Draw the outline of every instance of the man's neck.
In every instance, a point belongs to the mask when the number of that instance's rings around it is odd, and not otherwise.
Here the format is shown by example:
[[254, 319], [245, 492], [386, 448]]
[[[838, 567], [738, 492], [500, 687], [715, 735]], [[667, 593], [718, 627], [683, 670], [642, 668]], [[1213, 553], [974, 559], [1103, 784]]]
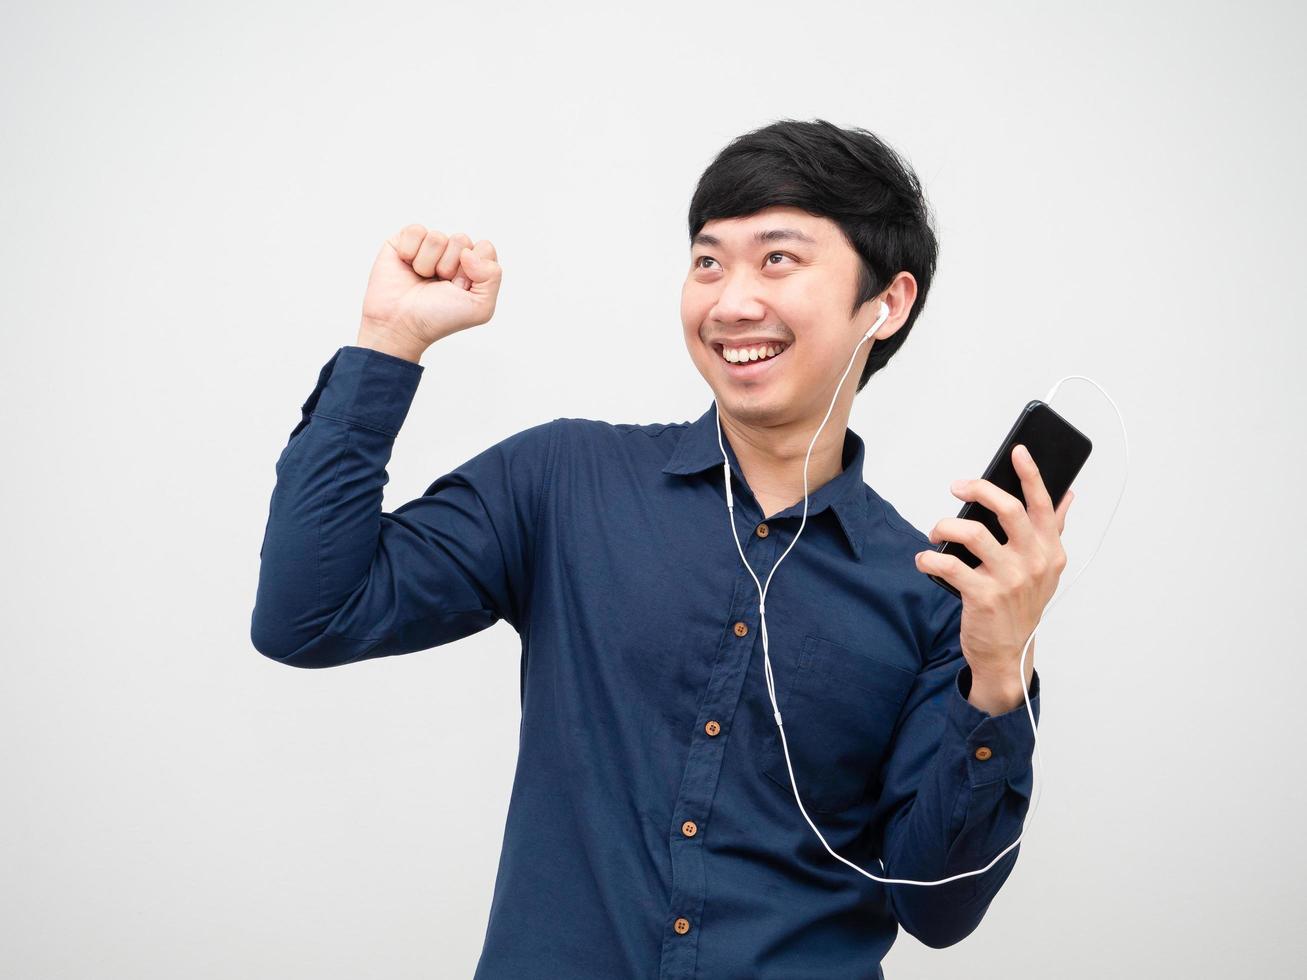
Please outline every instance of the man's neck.
[[[803, 501], [804, 493], [804, 459], [821, 418], [783, 426], [760, 427], [735, 422], [723, 414], [721, 421], [723, 434], [730, 442], [745, 478], [766, 518]], [[808, 461], [807, 490], [809, 496], [843, 471], [842, 457], [848, 420], [833, 413], [826, 423]]]

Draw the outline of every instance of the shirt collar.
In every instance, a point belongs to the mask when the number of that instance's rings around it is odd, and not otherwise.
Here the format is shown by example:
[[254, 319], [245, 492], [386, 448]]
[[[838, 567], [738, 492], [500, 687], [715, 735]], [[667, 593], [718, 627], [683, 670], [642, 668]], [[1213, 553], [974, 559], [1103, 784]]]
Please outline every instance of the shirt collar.
[[[842, 457], [843, 471], [808, 496], [807, 513], [809, 518], [829, 507], [835, 515], [855, 558], [861, 559], [868, 521], [868, 505], [862, 475], [865, 452], [865, 442], [850, 428], [846, 428]], [[715, 400], [702, 415], [687, 427], [661, 472], [678, 475], [697, 474], [722, 463], [722, 449], [719, 445]], [[721, 444], [725, 446], [728, 459], [738, 485], [748, 488], [729, 438], [723, 429]], [[797, 503], [768, 519], [802, 518], [804, 503], [801, 498]]]

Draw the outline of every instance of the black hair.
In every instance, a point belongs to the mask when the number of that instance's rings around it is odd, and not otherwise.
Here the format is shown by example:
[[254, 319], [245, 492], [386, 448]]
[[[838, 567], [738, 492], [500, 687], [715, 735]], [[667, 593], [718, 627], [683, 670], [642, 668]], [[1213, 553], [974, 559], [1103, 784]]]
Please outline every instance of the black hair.
[[772, 206], [792, 206], [835, 221], [862, 260], [851, 315], [886, 287], [899, 271], [907, 270], [917, 282], [917, 296], [904, 324], [887, 340], [874, 340], [855, 391], [860, 392], [874, 372], [880, 370], [905, 341], [926, 300], [936, 266], [938, 247], [928, 206], [919, 179], [907, 161], [873, 133], [861, 128], [843, 129], [819, 118], [811, 121], [783, 119], [738, 137], [722, 149], [700, 178], [689, 207], [690, 242], [708, 221], [721, 218], [743, 217]]

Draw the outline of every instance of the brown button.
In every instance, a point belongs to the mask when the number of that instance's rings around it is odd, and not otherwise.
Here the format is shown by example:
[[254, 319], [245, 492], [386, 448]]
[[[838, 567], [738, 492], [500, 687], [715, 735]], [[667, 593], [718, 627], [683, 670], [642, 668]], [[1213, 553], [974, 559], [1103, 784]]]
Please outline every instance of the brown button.
[[682, 831], [685, 837], [693, 837], [697, 832], [697, 826], [693, 821], [687, 820], [682, 824]]
[[984, 761], [990, 759], [992, 756], [992, 750], [986, 746], [980, 746], [975, 753], [975, 757], [979, 760]]
[[720, 731], [720, 726], [718, 722], [714, 720], [711, 720], [706, 723], [705, 728], [706, 733], [710, 736], [716, 736]]
[[760, 523], [755, 530], [758, 537], [763, 538], [767, 537], [769, 533], [769, 529], [767, 523]]
[[742, 637], [748, 633], [748, 626], [744, 621], [739, 621], [734, 624], [734, 631], [737, 636]]
[[683, 935], [689, 931], [690, 927], [689, 921], [683, 917], [675, 919], [674, 928], [677, 933]]

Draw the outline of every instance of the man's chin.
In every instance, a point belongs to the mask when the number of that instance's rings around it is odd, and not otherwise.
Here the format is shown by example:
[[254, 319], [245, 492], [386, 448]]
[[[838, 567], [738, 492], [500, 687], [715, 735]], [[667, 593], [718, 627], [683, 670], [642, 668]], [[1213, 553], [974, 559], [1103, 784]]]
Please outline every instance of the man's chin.
[[773, 425], [788, 417], [792, 411], [793, 405], [785, 386], [775, 385], [744, 387], [736, 385], [713, 390], [722, 413], [737, 421], [754, 425]]

